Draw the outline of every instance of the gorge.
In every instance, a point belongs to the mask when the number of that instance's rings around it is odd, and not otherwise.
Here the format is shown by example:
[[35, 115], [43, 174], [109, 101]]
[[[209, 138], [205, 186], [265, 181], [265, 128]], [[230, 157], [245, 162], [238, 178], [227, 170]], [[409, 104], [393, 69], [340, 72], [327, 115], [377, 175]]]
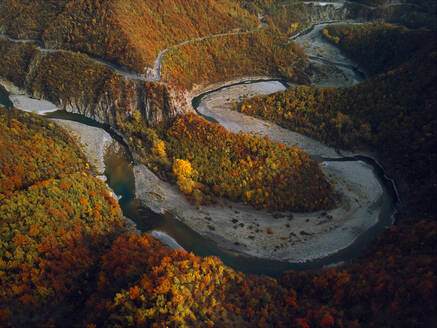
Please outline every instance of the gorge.
[[[340, 213], [318, 212], [309, 216], [302, 214], [259, 211], [253, 211], [234, 203], [224, 204], [215, 210], [209, 206], [199, 212], [193, 208], [186, 213], [182, 209], [191, 207], [177, 191], [159, 180], [145, 166], [137, 165], [132, 169], [129, 164], [128, 156], [118, 156], [124, 169], [113, 184], [111, 177], [115, 172], [108, 171], [109, 184], [121, 198], [120, 202], [125, 214], [140, 225], [150, 225], [169, 234], [187, 249], [199, 255], [217, 255], [229, 265], [244, 272], [265, 273], [277, 276], [287, 268], [301, 269], [318, 267], [344, 261], [358, 255], [361, 248], [385, 228], [390, 226], [396, 197], [394, 193], [395, 187], [390, 180], [384, 179], [384, 172], [374, 177], [371, 168], [361, 164], [355, 165], [351, 172], [357, 177], [359, 171], [363, 171], [365, 181], [375, 181], [366, 187], [369, 191], [358, 189], [354, 199], [369, 199], [367, 208], [358, 211], [362, 204], [355, 205], [347, 204], [348, 210]], [[317, 144], [317, 142], [297, 134], [289, 139], [284, 136], [292, 133], [285, 130], [277, 132], [262, 121], [254, 125], [253, 119], [233, 118], [238, 113], [223, 109], [239, 99], [261, 94], [271, 93], [285, 89], [280, 82], [274, 82], [242, 79], [244, 81], [232, 84], [226, 83], [193, 98], [194, 109], [207, 118], [219, 123], [229, 130], [237, 133], [242, 130], [247, 133], [253, 132], [291, 146], [295, 145], [306, 151], [313, 157], [322, 161], [329, 173], [336, 172], [342, 158], [336, 151]], [[311, 80], [318, 86], [349, 86], [358, 82], [357, 70], [342, 54], [322, 38], [321, 31], [327, 23], [313, 25], [293, 39], [302, 45], [310, 59], [317, 57], [318, 65]], [[291, 235], [286, 237], [291, 244], [284, 247], [283, 236], [254, 237], [249, 230], [230, 226], [230, 230], [222, 231], [229, 221], [239, 222], [244, 226], [255, 226], [257, 230], [265, 231], [269, 228], [283, 233], [288, 230]], [[352, 225], [348, 228], [341, 225], [334, 229], [337, 236], [340, 231], [351, 231], [342, 236], [330, 237], [323, 230], [332, 230], [339, 223], [323, 228], [332, 218], [350, 217], [355, 211], [360, 218], [354, 225], [352, 218], [345, 221]], [[47, 117], [77, 120], [83, 123], [89, 122], [80, 116], [69, 115], [60, 112], [48, 115]], [[212, 95], [218, 99], [218, 103], [212, 106], [224, 113], [219, 116], [205, 104], [203, 99]], [[146, 206], [158, 213], [167, 213], [166, 218], [157, 216], [139, 207], [137, 198]], [[141, 80], [115, 67], [116, 72], [128, 80]], [[241, 257], [245, 253], [257, 257], [264, 257], [265, 260]], [[178, 224], [172, 216], [189, 225], [190, 229]], [[357, 180], [350, 180], [348, 190], [353, 185], [363, 184]], [[377, 185], [382, 183], [384, 192], [380, 191], [376, 193]], [[67, 111], [82, 112], [79, 106], [77, 111], [70, 107], [66, 107]], [[144, 211], [148, 212], [154, 219], [144, 218]], [[38, 47], [40, 51], [54, 53], [55, 49], [48, 50]], [[115, 131], [107, 125], [106, 129], [114, 136]], [[339, 167], [340, 172], [348, 169], [342, 163]], [[262, 251], [262, 244], [269, 245], [267, 251]], [[169, 204], [160, 202], [167, 198], [171, 199]], [[314, 243], [314, 234], [322, 238]], [[120, 170], [117, 164], [111, 166], [116, 170]], [[238, 252], [233, 255], [224, 249]], [[241, 230], [246, 230], [246, 237], [243, 237]], [[330, 178], [339, 182], [339, 176]], [[330, 247], [329, 240], [337, 242]], [[247, 272], [244, 263], [250, 263]], [[266, 259], [274, 259], [280, 261], [276, 263]], [[216, 94], [230, 90], [228, 94]], [[85, 116], [90, 116], [89, 112], [84, 110]], [[371, 196], [370, 191], [375, 192], [377, 196]], [[209, 252], [198, 252], [207, 248]], [[160, 62], [165, 51], [158, 58]], [[382, 170], [376, 166], [372, 170]], [[295, 236], [300, 231], [302, 237]], [[348, 158], [354, 155], [345, 153]], [[378, 210], [369, 210], [377, 206]], [[310, 44], [312, 48], [304, 48]], [[285, 260], [292, 263], [280, 262]], [[343, 23], [339, 21], [331, 24]], [[112, 64], [108, 68], [115, 68]], [[210, 90], [210, 86], [203, 90]]]
[[62, 1], [54, 3], [36, 1], [31, 5], [8, 1], [0, 6], [0, 228], [0, 325], [12, 326], [165, 327], [330, 327], [353, 328], [372, 326], [425, 327], [435, 320], [436, 303], [431, 301], [437, 281], [434, 248], [437, 229], [432, 195], [435, 190], [435, 47], [432, 4], [425, 0], [413, 5], [405, 1], [307, 1], [231, 0], [193, 1], [192, 5], [174, 0], [163, 0], [162, 6], [141, 0]]

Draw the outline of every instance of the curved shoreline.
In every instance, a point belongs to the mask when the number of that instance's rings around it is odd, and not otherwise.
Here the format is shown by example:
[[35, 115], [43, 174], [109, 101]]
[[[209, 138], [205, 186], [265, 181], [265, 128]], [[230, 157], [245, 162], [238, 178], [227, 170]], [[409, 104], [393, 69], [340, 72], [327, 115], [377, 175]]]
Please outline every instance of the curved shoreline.
[[[187, 202], [176, 187], [160, 180], [142, 164], [134, 167], [137, 198], [142, 200], [146, 206], [158, 213], [170, 213], [200, 234], [213, 240], [221, 247], [252, 256], [296, 263], [316, 260], [333, 254], [349, 246], [363, 233], [378, 222], [383, 191], [371, 167], [359, 161], [345, 163], [337, 162], [330, 162], [322, 168], [326, 175], [337, 182], [335, 190], [341, 194], [341, 206], [325, 213], [321, 211], [312, 213], [270, 212], [263, 210], [256, 210], [248, 206], [224, 200], [213, 206], [203, 207], [199, 210]], [[284, 89], [280, 82], [261, 82], [220, 88], [218, 95], [213, 92], [203, 98], [197, 110], [201, 113], [212, 117], [229, 130], [233, 132], [257, 132], [290, 146], [296, 145], [300, 148], [314, 155], [336, 158], [342, 158], [335, 150], [316, 141], [272, 124], [246, 116], [230, 109], [231, 103], [243, 94], [243, 88], [247, 95], [266, 94]], [[266, 233], [271, 229], [273, 234]]]
[[[364, 234], [367, 230], [378, 222], [379, 214], [378, 208], [381, 204], [383, 191], [371, 167], [361, 162], [355, 162], [346, 169], [344, 163], [331, 162], [322, 169], [330, 178], [340, 181], [335, 189], [342, 195], [340, 207], [325, 213], [321, 211], [307, 214], [298, 213], [258, 211], [242, 204], [237, 204], [224, 200], [215, 206], [203, 208], [199, 210], [187, 202], [177, 188], [160, 180], [144, 166], [138, 164], [134, 169], [135, 175], [136, 195], [147, 206], [157, 213], [170, 213], [196, 231], [226, 249], [258, 258], [296, 263], [320, 260], [346, 249]], [[290, 145], [297, 145], [313, 155], [334, 158], [343, 157], [335, 150], [306, 137], [284, 129], [279, 134], [278, 141]], [[272, 77], [260, 77], [240, 78], [205, 86], [198, 86], [186, 94], [188, 98], [208, 90], [212, 94], [216, 93], [215, 88], [222, 90], [242, 87], [240, 86], [230, 86], [228, 84], [243, 83], [243, 88], [250, 89], [245, 82], [262, 79], [271, 81]], [[258, 133], [269, 134], [275, 140], [275, 135], [265, 129], [278, 129], [273, 124], [245, 116], [241, 124], [234, 124], [234, 129], [250, 128], [245, 122], [255, 122], [260, 127]], [[276, 81], [276, 86], [267, 90], [261, 90], [261, 95], [284, 89], [280, 82]], [[220, 122], [225, 126], [231, 124], [229, 117], [230, 113], [243, 114], [227, 110], [228, 120]], [[207, 95], [202, 100], [211, 104], [213, 96]], [[227, 96], [227, 105], [238, 99]], [[255, 82], [251, 86], [264, 83], [272, 83], [267, 81]], [[207, 106], [203, 106], [199, 111], [212, 110]], [[217, 107], [226, 109], [220, 101]], [[260, 94], [259, 90], [248, 95]], [[357, 170], [361, 172], [361, 178], [356, 174]], [[212, 114], [217, 114], [213, 107]]]
[[[202, 236], [215, 243], [225, 251], [234, 252], [234, 258], [240, 258], [243, 262], [252, 260], [241, 255], [253, 256], [255, 262], [265, 259], [283, 267], [287, 263], [278, 261], [288, 261], [289, 264], [306, 262], [310, 265], [323, 265], [331, 262], [323, 259], [332, 259], [337, 262], [348, 258], [356, 251], [348, 252], [349, 245], [354, 245], [356, 239], [360, 239], [363, 232], [379, 220], [376, 212], [373, 217], [362, 224], [350, 225], [348, 231], [340, 231], [337, 225], [342, 222], [330, 222], [326, 220], [333, 214], [320, 212], [307, 214], [285, 213], [271, 213], [267, 211], [258, 211], [250, 207], [225, 201], [214, 208], [203, 208], [199, 211], [187, 202], [176, 186], [171, 186], [160, 180], [145, 167], [135, 166], [135, 181], [137, 193], [137, 197], [143, 199], [143, 203], [150, 207], [157, 213], [169, 212], [180, 221], [186, 224]], [[260, 84], [273, 83], [268, 81], [258, 82], [252, 80], [250, 84], [246, 84], [234, 86], [225, 86], [224, 89], [237, 87], [252, 88]], [[250, 225], [240, 227], [246, 214], [250, 217], [253, 231], [243, 230]], [[311, 225], [321, 232], [325, 229], [332, 236], [324, 239], [322, 235], [313, 234]], [[340, 163], [324, 166], [325, 173], [338, 171]], [[297, 228], [299, 233], [295, 236], [289, 234], [287, 241], [285, 235], [279, 235], [285, 230], [292, 232]], [[275, 87], [267, 92], [283, 89], [285, 87], [278, 81], [273, 81]], [[370, 180], [375, 180], [375, 186], [380, 187], [371, 171], [371, 167], [367, 166], [366, 170], [371, 176]], [[357, 206], [350, 208], [347, 212], [354, 213], [359, 210], [364, 215], [364, 211]], [[335, 154], [337, 159], [341, 155], [331, 149], [325, 155], [331, 155]], [[241, 243], [242, 236], [251, 242], [248, 246]], [[355, 199], [345, 197], [342, 203], [353, 202]], [[381, 200], [368, 198], [368, 202], [377, 203]], [[166, 198], [171, 207], [161, 205]], [[319, 143], [306, 137], [300, 136], [314, 144]], [[270, 235], [266, 231], [270, 227], [275, 232]], [[256, 238], [252, 240], [248, 237], [255, 234]], [[332, 238], [329, 248], [325, 245]], [[270, 123], [262, 122], [263, 126], [270, 125]], [[340, 217], [346, 213], [343, 205], [343, 212]], [[231, 220], [238, 220], [237, 225]], [[356, 165], [364, 165], [356, 161]], [[355, 175], [353, 169], [350, 175]], [[292, 214], [292, 224], [289, 220]], [[354, 187], [353, 182], [349, 189]], [[252, 121], [251, 117], [245, 117]], [[284, 243], [290, 243], [287, 247]], [[304, 242], [299, 245], [300, 240]], [[167, 191], [170, 197], [166, 195]]]
[[104, 156], [108, 148], [112, 145], [118, 146], [118, 145], [107, 132], [102, 129], [95, 127], [91, 127], [87, 125], [69, 120], [57, 119], [50, 119], [63, 128], [80, 143], [85, 154], [93, 169], [94, 169], [98, 176], [104, 176], [105, 170]]
[[21, 110], [29, 112], [34, 112], [41, 115], [59, 110], [59, 107], [49, 101], [41, 99], [37, 99], [29, 97], [24, 90], [22, 90], [14, 85], [8, 81], [4, 79], [0, 78], [0, 83], [9, 94], [8, 96], [14, 107]]

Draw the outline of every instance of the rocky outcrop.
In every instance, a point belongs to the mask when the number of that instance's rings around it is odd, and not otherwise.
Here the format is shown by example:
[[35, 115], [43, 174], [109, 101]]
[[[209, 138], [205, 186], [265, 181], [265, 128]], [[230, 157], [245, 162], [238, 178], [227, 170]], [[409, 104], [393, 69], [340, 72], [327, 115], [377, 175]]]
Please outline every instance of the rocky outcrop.
[[300, 4], [301, 8], [301, 13], [304, 15], [308, 22], [312, 24], [317, 23], [329, 21], [350, 19], [352, 15], [352, 11], [351, 11], [349, 6], [343, 5], [344, 6], [330, 5], [320, 5], [316, 3], [310, 3], [304, 4]]
[[[78, 97], [73, 98], [59, 99], [59, 106], [69, 112], [80, 114], [101, 123], [108, 124], [116, 129], [119, 125], [119, 123], [132, 114], [134, 110], [139, 110], [142, 114], [148, 124], [152, 126], [170, 119], [178, 114], [178, 110], [172, 104], [166, 86], [161, 84], [157, 84], [154, 89], [149, 88], [145, 83], [129, 80], [122, 78], [118, 86], [118, 92], [115, 93], [110, 90], [106, 89], [101, 90], [96, 99], [90, 99], [89, 95], [84, 92]], [[38, 97], [42, 97], [45, 95], [33, 94]]]
[[[38, 51], [29, 64], [23, 87], [28, 94], [35, 98], [48, 100], [69, 112], [80, 114], [104, 124], [108, 124], [115, 128], [136, 110], [140, 111], [148, 124], [152, 126], [176, 116], [179, 112], [185, 110], [171, 100], [168, 86], [162, 83], [134, 80], [119, 74], [104, 66], [91, 61], [67, 52], [44, 52]], [[61, 59], [57, 58], [60, 54], [67, 58]], [[66, 60], [69, 64], [64, 64]]]
[[437, 26], [435, 8], [430, 5], [428, 7], [421, 4], [417, 4], [412, 1], [398, 1], [387, 1], [383, 6], [371, 6], [358, 2], [344, 1], [332, 2], [332, 3], [311, 1], [297, 4], [295, 9], [299, 11], [302, 20], [309, 24], [340, 20], [346, 20], [350, 19], [362, 21], [373, 21], [378, 20], [405, 25], [411, 28], [415, 28], [426, 27], [434, 30]]

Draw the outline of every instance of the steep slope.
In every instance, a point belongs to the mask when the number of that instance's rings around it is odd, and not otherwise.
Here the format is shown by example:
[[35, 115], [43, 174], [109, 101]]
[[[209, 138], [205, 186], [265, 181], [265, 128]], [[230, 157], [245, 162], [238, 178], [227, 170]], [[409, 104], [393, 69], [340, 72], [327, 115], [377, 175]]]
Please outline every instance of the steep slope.
[[[107, 248], [111, 236], [119, 234], [124, 225], [120, 209], [101, 180], [89, 176], [89, 167], [83, 155], [72, 139], [55, 124], [34, 115], [0, 107], [0, 281], [2, 288], [0, 294], [0, 322], [3, 326], [7, 322], [15, 326], [27, 326], [37, 322], [48, 322], [49, 318], [68, 316], [71, 311], [75, 311], [83, 298], [82, 290], [95, 279], [90, 275], [100, 252]], [[77, 298], [73, 303], [70, 298]]]
[[41, 38], [47, 46], [75, 50], [108, 60], [141, 73], [145, 73], [145, 67], [153, 67], [153, 62], [161, 50], [179, 42], [201, 36], [230, 31], [234, 29], [254, 27], [260, 23], [256, 17], [240, 7], [238, 0], [215, 0], [206, 2], [198, 0], [188, 2], [179, 0], [149, 1], [142, 0], [114, 1], [103, 0], [93, 1], [76, 0], [60, 1], [13, 1], [7, 0], [0, 6], [0, 26], [4, 32], [22, 38]]
[[385, 72], [395, 68], [406, 61], [414, 58], [417, 54], [425, 45], [434, 43], [436, 41], [431, 32], [424, 30], [412, 30], [394, 25], [383, 23], [364, 24], [365, 26], [342, 24], [327, 26], [323, 31], [323, 35], [333, 43], [340, 47], [343, 52], [362, 67], [371, 75]]
[[[243, 102], [238, 108], [242, 112], [276, 122], [283, 126], [313, 137], [323, 142], [343, 148], [374, 149], [394, 174], [402, 177], [406, 194], [411, 195], [405, 201], [410, 202], [415, 210], [428, 215], [433, 213], [431, 197], [435, 179], [435, 170], [431, 169], [437, 165], [435, 152], [436, 146], [436, 78], [435, 62], [436, 50], [432, 32], [405, 31], [401, 28], [381, 25], [359, 26], [343, 28], [346, 38], [339, 34], [339, 44], [363, 61], [367, 57], [367, 65], [375, 72], [382, 69], [382, 64], [395, 67], [353, 87], [343, 89], [303, 87], [292, 88], [266, 97], [257, 97]], [[395, 40], [399, 40], [389, 47], [374, 47], [365, 58], [361, 45], [388, 39]], [[411, 40], [408, 46], [404, 46], [406, 36]], [[427, 43], [420, 44], [424, 39], [429, 39]], [[406, 61], [396, 67], [401, 60]]]
[[296, 82], [305, 82], [305, 76], [306, 56], [297, 44], [289, 40], [277, 30], [268, 28], [263, 28], [251, 33], [230, 35], [195, 42], [171, 49], [163, 59], [162, 79], [178, 88], [191, 90], [196, 85], [205, 85], [233, 79], [243, 76], [268, 76], [279, 77]]
[[38, 50], [35, 44], [11, 42], [5, 39], [0, 39], [0, 53], [6, 65], [0, 66], [0, 75], [24, 90], [32, 96], [49, 100], [70, 112], [79, 113], [100, 122], [109, 124], [115, 129], [119, 128], [121, 122], [136, 109], [140, 110], [148, 125], [153, 125], [167, 120], [175, 116], [177, 112], [174, 105], [171, 101], [168, 88], [162, 84], [126, 78], [107, 66], [95, 62], [83, 54], [64, 51], [54, 52], [43, 52]]

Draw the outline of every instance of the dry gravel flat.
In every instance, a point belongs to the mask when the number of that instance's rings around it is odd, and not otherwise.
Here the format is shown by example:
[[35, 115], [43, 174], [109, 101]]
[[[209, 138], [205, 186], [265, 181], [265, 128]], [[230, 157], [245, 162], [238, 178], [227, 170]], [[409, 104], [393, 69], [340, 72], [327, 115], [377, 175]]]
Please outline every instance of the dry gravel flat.
[[29, 97], [25, 92], [14, 85], [8, 81], [0, 79], [0, 84], [8, 91], [10, 100], [15, 108], [25, 111], [29, 112], [33, 112], [40, 115], [58, 110], [58, 106], [46, 100], [42, 100]]
[[103, 175], [105, 171], [104, 155], [106, 150], [114, 141], [110, 135], [103, 129], [72, 121], [59, 119], [51, 119], [56, 123], [65, 129], [69, 133], [75, 137], [83, 146], [82, 148], [90, 164], [95, 170], [98, 175]]
[[[350, 245], [355, 239], [378, 221], [383, 190], [371, 166], [359, 161], [349, 162], [331, 162], [324, 162], [322, 169], [328, 179], [334, 182], [335, 190], [340, 196], [338, 207], [332, 210], [309, 213], [271, 212], [264, 210], [257, 210], [250, 206], [224, 200], [213, 206], [204, 206], [199, 209], [187, 202], [176, 187], [160, 180], [145, 165], [138, 165], [134, 167], [136, 186], [136, 197], [142, 200], [144, 204], [157, 213], [170, 213], [202, 235], [213, 240], [221, 247], [257, 257], [294, 262], [303, 262], [318, 259], [334, 253]], [[270, 139], [280, 141], [288, 145], [295, 145], [311, 154], [326, 157], [341, 157], [335, 150], [314, 140], [272, 124], [246, 116], [231, 109], [232, 102], [243, 97], [283, 90], [282, 84], [272, 81], [228, 87], [204, 97], [198, 108], [199, 112], [215, 119], [226, 128], [234, 132], [254, 132], [260, 135], [268, 135]]]

